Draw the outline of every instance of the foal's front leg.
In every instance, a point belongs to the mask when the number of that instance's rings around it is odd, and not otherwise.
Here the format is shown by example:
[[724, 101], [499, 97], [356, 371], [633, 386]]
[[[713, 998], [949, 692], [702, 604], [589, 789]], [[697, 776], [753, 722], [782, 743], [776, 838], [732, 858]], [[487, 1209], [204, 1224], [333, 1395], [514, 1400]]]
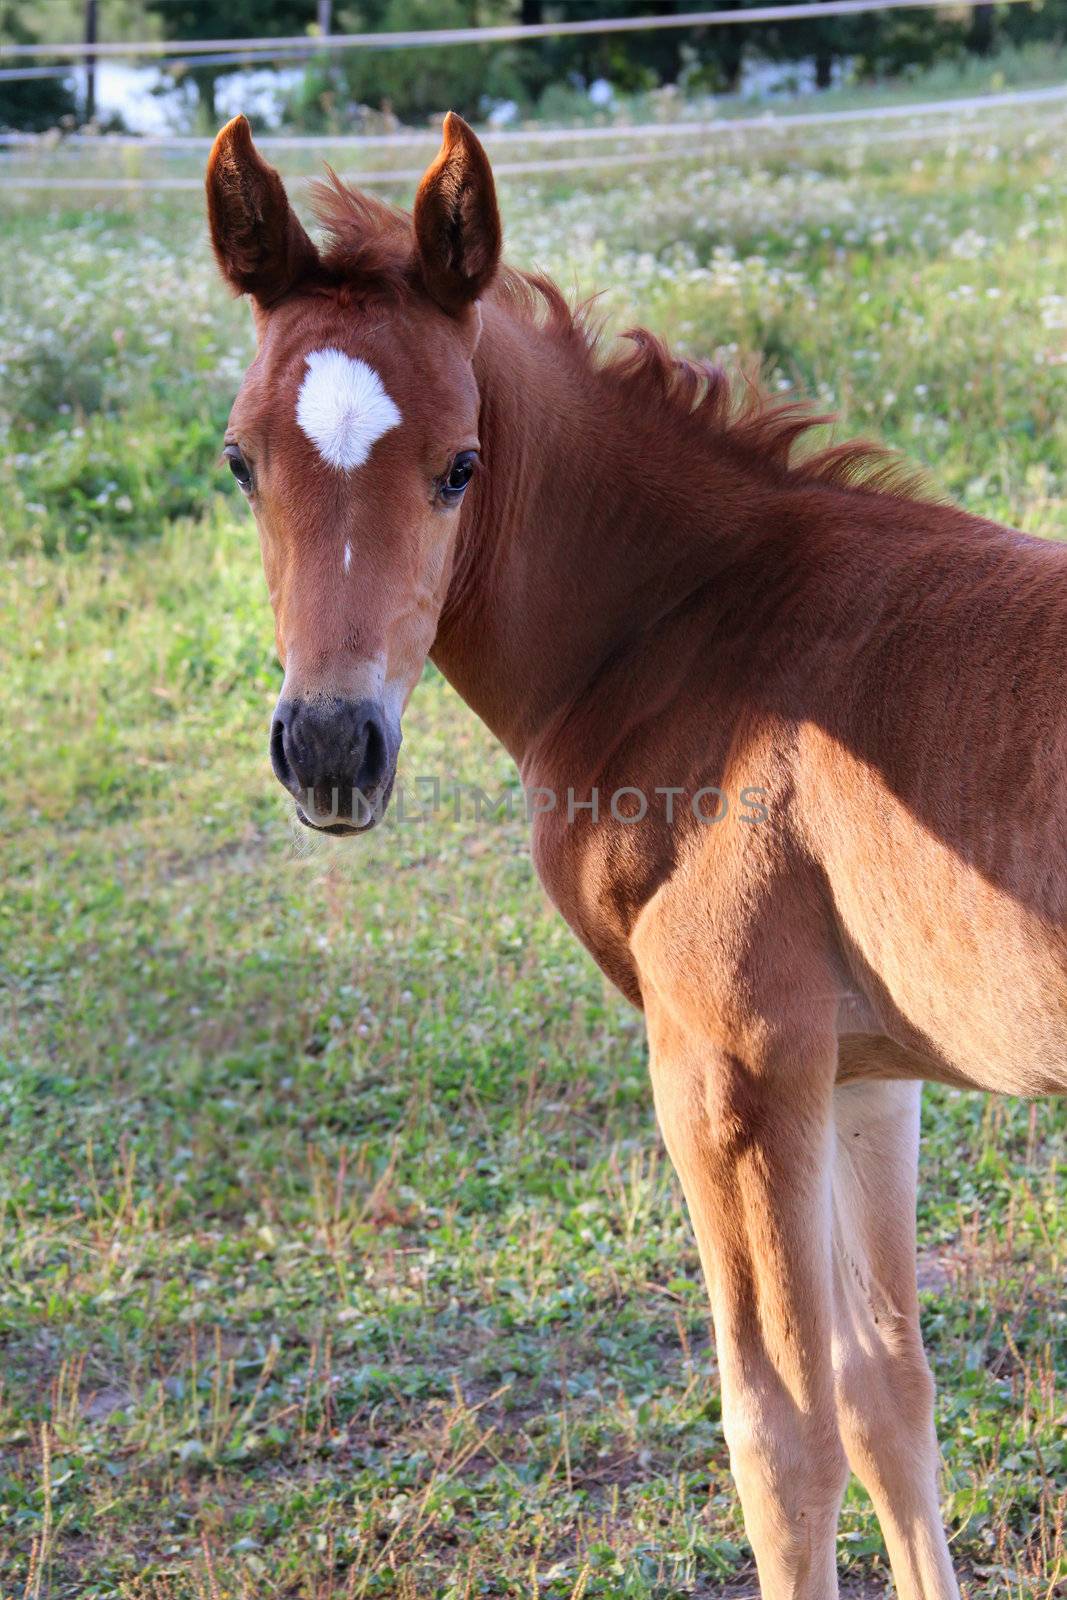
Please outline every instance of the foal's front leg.
[[712, 1304], [722, 1388], [724, 1430], [765, 1600], [830, 1600], [838, 1594], [834, 1538], [847, 1469], [835, 1414], [832, 1333], [831, 1211], [832, 1093], [837, 1050], [832, 1036], [762, 1034], [760, 1044], [714, 1041], [651, 1000], [648, 1010], [652, 1078], [658, 1119], [688, 1202]]

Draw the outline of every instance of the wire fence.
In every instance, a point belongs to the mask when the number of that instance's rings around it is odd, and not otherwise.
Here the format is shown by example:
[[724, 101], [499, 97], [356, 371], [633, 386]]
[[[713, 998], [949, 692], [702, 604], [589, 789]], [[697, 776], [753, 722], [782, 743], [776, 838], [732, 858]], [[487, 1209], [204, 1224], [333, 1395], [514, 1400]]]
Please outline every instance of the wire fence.
[[[700, 120], [500, 130], [484, 135], [487, 151], [518, 145], [578, 145], [585, 143], [706, 138], [729, 133], [787, 134], [794, 129], [951, 116], [964, 117], [989, 111], [1067, 102], [1067, 84], [968, 96], [876, 106], [837, 108], [779, 115], [774, 113]], [[52, 136], [12, 133], [0, 135], [0, 148], [58, 153], [67, 149], [105, 154], [111, 151], [201, 152], [211, 148], [212, 138], [197, 136], [68, 135], [56, 141]], [[440, 142], [438, 129], [381, 134], [355, 135], [264, 135], [256, 138], [257, 148], [271, 151], [429, 149]]]
[[[759, 133], [786, 142], [795, 131], [838, 138], [843, 130], [862, 135], [868, 129], [881, 145], [909, 140], [971, 136], [1005, 127], [997, 112], [1028, 107], [1050, 107], [1067, 104], [1067, 85], [950, 100], [772, 116], [728, 118], [687, 123], [647, 124], [618, 128], [531, 130], [527, 133], [499, 133], [486, 141], [492, 153], [493, 145], [525, 141], [529, 144], [567, 144], [573, 136], [592, 134], [596, 139], [651, 140], [665, 136], [672, 148], [594, 153], [521, 161], [494, 160], [494, 173], [500, 178], [546, 176], [699, 161], [711, 154], [717, 140]], [[96, 192], [201, 192], [203, 178], [162, 175], [55, 175], [34, 171], [0, 178], [0, 190]], [[274, 138], [274, 147], [303, 149], [380, 147], [391, 138], [398, 149], [436, 142], [436, 134], [416, 137], [385, 136], [369, 139]], [[344, 175], [346, 180], [364, 188], [400, 188], [419, 181], [423, 167], [360, 171]], [[200, 150], [203, 140], [181, 140], [179, 150]], [[150, 149], [171, 150], [172, 141], [140, 142]], [[293, 174], [286, 181], [297, 185], [309, 182], [314, 175]], [[84, 142], [106, 149], [113, 141], [102, 138]], [[675, 141], [687, 135], [689, 146], [679, 150]], [[962, 113], [965, 120], [947, 120], [952, 112]], [[886, 122], [909, 125], [886, 128]], [[44, 146], [46, 156], [55, 153]]]

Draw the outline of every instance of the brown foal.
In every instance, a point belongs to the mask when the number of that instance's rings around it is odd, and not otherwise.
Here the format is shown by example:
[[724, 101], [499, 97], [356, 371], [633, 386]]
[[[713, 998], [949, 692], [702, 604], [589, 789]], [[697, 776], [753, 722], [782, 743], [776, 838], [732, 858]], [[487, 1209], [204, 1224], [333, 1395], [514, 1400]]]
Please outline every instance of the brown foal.
[[499, 216], [487, 156], [465, 123], [451, 116], [410, 218], [330, 182], [316, 196], [326, 244], [311, 242], [239, 117], [218, 134], [206, 181], [213, 246], [228, 282], [251, 299], [259, 345], [230, 417], [225, 453], [256, 514], [285, 680], [270, 736], [273, 766], [309, 825], [355, 834], [379, 816], [393, 783], [403, 710], [429, 655], [510, 751], [531, 793], [535, 866], [554, 902], [601, 966], [646, 1016], [656, 1111], [691, 1212], [713, 1308], [728, 1446], [765, 1600], [828, 1600], [837, 1593], [834, 1529], [850, 1468], [872, 1494], [903, 1600], [948, 1600], [958, 1594], [939, 1513], [932, 1384], [919, 1334], [914, 1229], [920, 1079], [1028, 1095], [1067, 1088], [1067, 727], [1061, 678], [1067, 654], [1067, 553], [929, 499], [861, 446], [790, 459], [811, 415], [753, 397], [736, 409], [720, 372], [675, 360], [647, 333], [610, 360], [551, 285], [501, 267]]

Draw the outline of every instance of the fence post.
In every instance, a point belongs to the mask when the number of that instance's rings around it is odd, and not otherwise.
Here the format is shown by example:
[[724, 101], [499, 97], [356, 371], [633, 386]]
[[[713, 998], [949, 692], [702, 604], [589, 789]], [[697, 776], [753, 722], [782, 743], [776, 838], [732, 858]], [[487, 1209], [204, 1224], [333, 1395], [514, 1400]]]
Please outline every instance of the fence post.
[[85, 43], [88, 48], [85, 57], [85, 88], [84, 121], [88, 124], [94, 120], [96, 111], [96, 57], [91, 48], [97, 41], [97, 0], [85, 0]]

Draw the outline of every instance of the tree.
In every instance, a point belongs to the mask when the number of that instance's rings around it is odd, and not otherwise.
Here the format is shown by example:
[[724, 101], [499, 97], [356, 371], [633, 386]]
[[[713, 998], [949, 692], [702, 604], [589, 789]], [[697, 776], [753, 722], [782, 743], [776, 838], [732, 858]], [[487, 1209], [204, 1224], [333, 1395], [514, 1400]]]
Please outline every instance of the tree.
[[[587, 82], [604, 76], [622, 90], [634, 90], [677, 81], [683, 72], [696, 66], [702, 78], [716, 89], [735, 88], [740, 69], [745, 31], [741, 26], [718, 28], [671, 28], [628, 34], [551, 37], [522, 47], [518, 71], [532, 97], [550, 83], [562, 83], [574, 78]], [[630, 13], [618, 0], [570, 0], [563, 13], [568, 21], [592, 20]], [[695, 8], [692, 0], [650, 0], [648, 13], [666, 18]], [[543, 0], [519, 0], [518, 19], [524, 26], [545, 21]], [[722, 9], [743, 9], [747, 0], [721, 0]], [[559, 16], [558, 6], [550, 14]]]
[[1043, 0], [1042, 4], [1011, 5], [997, 19], [997, 31], [1001, 40], [1008, 40], [1017, 47], [1039, 40], [1054, 40], [1061, 48], [1067, 40], [1067, 0]]
[[993, 4], [979, 4], [973, 8], [971, 27], [967, 42], [968, 49], [974, 53], [984, 56], [992, 54], [995, 42], [995, 13]]
[[[0, 126], [20, 131], [39, 132], [57, 126], [62, 119], [76, 115], [76, 102], [66, 73], [53, 77], [0, 82]], [[26, 25], [23, 8], [13, 0], [4, 0], [0, 5], [0, 34], [12, 42], [22, 44], [38, 43], [39, 35]]]
[[[303, 35], [316, 21], [317, 11], [316, 0], [231, 0], [223, 10], [203, 4], [201, 0], [145, 0], [145, 9], [159, 16], [165, 38], [181, 40], [200, 40], [219, 37], [220, 16], [224, 18], [226, 36], [235, 38]], [[226, 68], [221, 65], [208, 61], [190, 66], [187, 76], [196, 86], [200, 119], [213, 130], [218, 120], [215, 103], [216, 81]]]

